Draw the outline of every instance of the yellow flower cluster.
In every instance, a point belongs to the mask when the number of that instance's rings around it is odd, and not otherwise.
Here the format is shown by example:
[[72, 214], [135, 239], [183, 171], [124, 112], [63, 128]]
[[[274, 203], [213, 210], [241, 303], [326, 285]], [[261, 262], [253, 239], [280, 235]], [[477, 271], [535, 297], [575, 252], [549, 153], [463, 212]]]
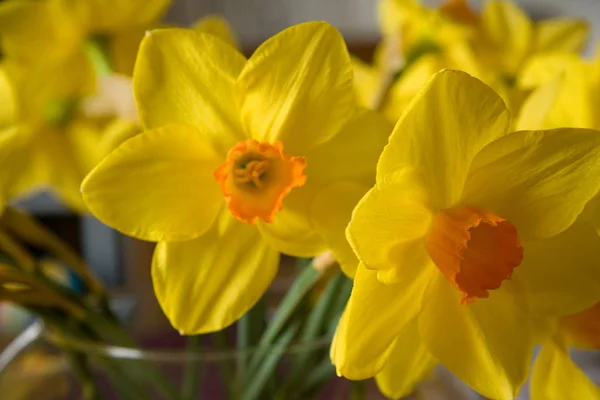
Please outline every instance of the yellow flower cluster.
[[290, 27], [263, 42], [248, 59], [239, 51], [228, 27], [220, 19], [208, 19], [193, 29], [165, 28], [148, 31], [139, 46], [132, 81], [141, 133], [134, 135], [118, 111], [116, 128], [87, 101], [95, 93], [113, 93], [115, 86], [97, 78], [110, 72], [129, 73], [134, 59], [120, 58], [121, 35], [136, 34], [154, 24], [166, 1], [88, 1], [75, 8], [66, 0], [11, 0], [0, 6], [0, 37], [6, 60], [0, 74], [0, 139], [0, 199], [5, 201], [40, 182], [52, 184], [70, 205], [81, 200], [73, 190], [81, 183], [84, 205], [103, 222], [128, 235], [157, 243], [151, 271], [157, 298], [173, 326], [183, 334], [215, 332], [235, 323], [262, 297], [276, 275], [281, 253], [302, 258], [332, 254], [355, 284], [331, 345], [331, 357], [339, 375], [358, 380], [375, 377], [381, 391], [391, 399], [408, 395], [440, 363], [483, 396], [499, 400], [515, 398], [530, 373], [534, 346], [543, 345], [532, 371], [532, 399], [600, 400], [599, 390], [569, 358], [569, 346], [600, 347], [600, 252], [600, 116], [600, 59], [585, 61], [578, 55], [587, 37], [587, 24], [577, 20], [553, 19], [534, 22], [510, 0], [488, 0], [479, 13], [462, 0], [448, 0], [437, 8], [428, 8], [416, 0], [382, 0], [381, 7], [382, 42], [372, 67], [351, 57], [340, 33], [326, 22], [308, 22]]

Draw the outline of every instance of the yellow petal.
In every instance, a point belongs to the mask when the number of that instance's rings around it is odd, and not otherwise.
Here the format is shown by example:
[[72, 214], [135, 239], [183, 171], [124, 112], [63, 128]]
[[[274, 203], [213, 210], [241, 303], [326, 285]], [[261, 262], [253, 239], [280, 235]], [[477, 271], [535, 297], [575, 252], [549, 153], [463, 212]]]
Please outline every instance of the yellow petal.
[[306, 149], [326, 141], [336, 134], [353, 114], [353, 74], [351, 62], [343, 38], [337, 30], [325, 22], [309, 22], [293, 26], [283, 31], [264, 42], [248, 61], [236, 84], [236, 93], [243, 123], [248, 133], [255, 139], [263, 141], [281, 140], [289, 154], [300, 154]]
[[275, 216], [272, 223], [267, 223], [260, 220], [257, 225], [265, 240], [273, 247], [282, 253], [299, 257], [313, 257], [327, 250], [327, 245], [322, 237], [317, 233], [312, 224], [310, 217], [310, 207], [314, 199], [315, 194], [312, 187], [305, 185], [294, 189], [283, 199], [283, 209], [278, 212]]
[[528, 242], [524, 244], [525, 256], [521, 265], [514, 270], [513, 280], [522, 284], [524, 291], [523, 295], [527, 296], [532, 308], [541, 314], [557, 316], [571, 314], [584, 310], [597, 302], [600, 291], [600, 255], [597, 250], [600, 246], [600, 239], [592, 227], [580, 221], [576, 221], [570, 228], [558, 235], [546, 240]]
[[442, 69], [443, 64], [437, 54], [423, 55], [408, 67], [404, 69], [401, 77], [397, 79], [391, 87], [385, 99], [383, 106], [382, 111], [387, 118], [394, 123], [397, 122], [410, 102], [429, 81], [434, 74]]
[[211, 134], [210, 139], [216, 149], [225, 155], [230, 148], [246, 137], [241, 127], [233, 96], [234, 81], [242, 69], [245, 62], [244, 57], [233, 48], [214, 36], [184, 29], [166, 29], [153, 31], [145, 37], [140, 47], [134, 75], [134, 92], [142, 125], [147, 129], [173, 123], [194, 125], [203, 131]]
[[526, 131], [513, 133], [489, 145], [474, 158], [464, 192], [462, 202], [488, 210], [509, 221], [516, 227], [522, 241], [537, 238], [548, 238], [565, 230], [574, 222], [586, 204], [600, 190], [600, 182], [597, 178], [600, 173], [600, 131], [567, 128], [547, 131]]
[[136, 27], [120, 30], [111, 35], [110, 39], [108, 42], [108, 51], [112, 68], [114, 69], [114, 72], [128, 76], [132, 76], [137, 55], [140, 44], [148, 28], [146, 27]]
[[28, 149], [27, 144], [28, 142], [18, 127], [14, 126], [6, 129], [0, 129], [0, 216], [6, 203], [9, 199], [9, 191], [14, 183], [16, 175], [21, 171], [26, 168], [28, 157]]
[[[347, 231], [348, 239], [358, 257], [368, 268], [382, 270], [396, 268], [403, 270], [420, 260], [429, 261], [428, 256], [420, 257], [425, 251], [424, 245], [415, 247], [415, 243], [424, 242], [424, 238], [430, 226], [432, 213], [428, 205], [429, 201], [418, 172], [409, 167], [399, 169], [383, 177], [360, 201], [354, 210], [350, 224]], [[408, 248], [414, 251], [404, 251]]]
[[13, 122], [16, 116], [16, 108], [17, 108], [14, 90], [13, 85], [9, 78], [4, 70], [0, 66], [0, 104], [2, 104], [2, 107], [0, 107], [0, 129], [5, 127], [9, 124]]
[[87, 0], [86, 10], [89, 14], [84, 16], [88, 18], [87, 22], [89, 31], [95, 31], [108, 32], [131, 27], [148, 25], [158, 20], [166, 9], [170, 4], [172, 0], [130, 0], [126, 1], [114, 0]]
[[115, 118], [106, 125], [103, 130], [101, 139], [98, 144], [98, 151], [102, 158], [107, 155], [128, 139], [140, 133], [140, 129], [138, 125], [132, 122]]
[[377, 70], [355, 56], [351, 56], [354, 75], [354, 88], [359, 104], [365, 107], [370, 105], [378, 83], [378, 77]]
[[87, 212], [80, 190], [81, 184], [86, 175], [100, 160], [102, 156], [99, 145], [101, 139], [102, 131], [98, 125], [88, 120], [79, 119], [72, 121], [69, 125], [58, 131], [48, 131], [43, 133], [36, 140], [41, 167], [46, 169], [48, 176], [48, 183], [56, 193], [60, 199], [77, 212]]
[[462, 187], [466, 179], [470, 163], [477, 153], [487, 144], [505, 134], [509, 125], [509, 113], [499, 96], [478, 80], [462, 72], [454, 71], [442, 71], [435, 75], [429, 83], [411, 103], [403, 116], [398, 122], [378, 163], [377, 172], [379, 178], [402, 164], [409, 164], [420, 170], [428, 190], [433, 208], [437, 210], [447, 208], [459, 201]]
[[485, 33], [500, 55], [505, 73], [512, 74], [516, 72], [521, 64], [532, 48], [533, 44], [533, 26], [532, 22], [524, 11], [512, 0], [492, 0], [485, 3], [482, 12], [482, 23]]
[[426, 380], [430, 375], [437, 362], [431, 355], [422, 342], [418, 328], [417, 319], [414, 319], [401, 331], [391, 352], [388, 361], [383, 369], [376, 376], [376, 382], [381, 392], [387, 397], [393, 399], [399, 399], [409, 395], [415, 390], [416, 385]]
[[531, 379], [530, 394], [531, 400], [596, 400], [600, 398], [600, 388], [594, 384], [576, 364], [570, 359], [568, 350], [565, 345], [554, 340], [549, 340], [543, 345], [534, 365]]
[[569, 60], [563, 73], [531, 94], [522, 107], [517, 125], [517, 129], [550, 129], [562, 127], [593, 128], [600, 128], [600, 119], [597, 114], [595, 106], [600, 86], [600, 82], [594, 82], [590, 77], [592, 69], [580, 60]]
[[11, 189], [11, 196], [18, 197], [32, 193], [43, 188], [52, 190], [66, 206], [77, 212], [82, 212], [86, 210], [79, 188], [84, 177], [91, 167], [93, 162], [97, 162], [98, 158], [94, 153], [94, 148], [99, 132], [88, 126], [67, 126], [62, 129], [47, 127], [42, 129], [38, 128], [26, 133], [30, 137], [27, 147], [27, 166], [15, 174], [15, 180]]
[[372, 186], [374, 182], [376, 165], [378, 160], [392, 130], [391, 124], [384, 118], [376, 112], [364, 109], [357, 109], [354, 116], [333, 138], [303, 154], [307, 160], [306, 172], [307, 176], [307, 186], [314, 187], [316, 191], [336, 181], [343, 180], [349, 180], [365, 185]]
[[368, 270], [362, 263], [357, 269], [353, 290], [345, 311], [344, 323], [339, 325], [332, 352], [333, 360], [339, 374], [351, 379], [365, 379], [374, 376], [381, 371], [388, 359], [395, 340], [408, 323], [415, 317], [421, 308], [422, 296], [429, 282], [439, 273], [432, 263], [424, 265], [406, 265], [406, 280], [395, 284], [383, 284], [378, 281], [376, 271]]
[[218, 331], [232, 324], [253, 306], [264, 293], [276, 274], [280, 256], [262, 240], [255, 226], [239, 222], [228, 212], [224, 210], [215, 223], [204, 235], [191, 241], [172, 243], [161, 242], [157, 246], [153, 260], [152, 271], [155, 293], [165, 313], [174, 327], [184, 334], [198, 334]]
[[203, 234], [211, 226], [224, 202], [218, 184], [213, 177], [213, 171], [218, 167], [222, 160], [204, 139], [202, 133], [192, 127], [180, 125], [173, 125], [145, 132], [128, 140], [105, 158], [86, 178], [82, 185], [84, 199], [91, 212], [108, 225], [124, 233], [144, 240], [157, 241], [167, 240], [171, 241], [188, 240]]
[[329, 249], [331, 249], [343, 272], [350, 277], [353, 277], [359, 262], [345, 236], [346, 228], [350, 221], [352, 212], [355, 206], [361, 198], [367, 192], [368, 187], [350, 182], [339, 181], [321, 191], [316, 197], [311, 208], [313, 225], [315, 229], [324, 239]]
[[[46, 123], [48, 119], [54, 117], [53, 113], [57, 107], [73, 105], [74, 100], [91, 94], [95, 91], [96, 81], [95, 74], [89, 61], [83, 53], [77, 53], [56, 63], [37, 62], [33, 63], [22, 63], [16, 62], [12, 59], [7, 59], [4, 65], [5, 70], [13, 86], [17, 102], [19, 117], [30, 122]], [[69, 71], [68, 75], [63, 71]]]
[[568, 18], [553, 18], [540, 21], [536, 24], [536, 32], [534, 48], [536, 52], [570, 52], [575, 53], [580, 52], [586, 43], [589, 36], [590, 28], [587, 21]]
[[42, 60], [45, 62], [61, 60], [74, 52], [82, 39], [83, 34], [78, 21], [73, 20], [70, 13], [61, 6], [60, 2], [52, 1], [18, 0], [0, 3], [0, 40], [3, 53], [18, 60], [38, 62]]
[[582, 61], [577, 55], [566, 53], [560, 53], [556, 54], [543, 54], [531, 57], [527, 62], [519, 75], [518, 86], [527, 89], [536, 88], [550, 83], [555, 79], [560, 77], [566, 72], [578, 68]]
[[233, 29], [226, 19], [218, 15], [209, 15], [203, 17], [196, 22], [193, 27], [194, 30], [215, 36], [219, 38], [235, 48], [239, 48], [240, 47], [235, 33]]
[[421, 336], [427, 348], [436, 359], [458, 377], [482, 395], [491, 398], [501, 400], [513, 399], [527, 378], [533, 349], [533, 332], [531, 317], [523, 312], [523, 305], [516, 301], [508, 291], [500, 289], [491, 292], [488, 299], [476, 301], [470, 304], [460, 304], [461, 293], [440, 273], [427, 290], [419, 320]]

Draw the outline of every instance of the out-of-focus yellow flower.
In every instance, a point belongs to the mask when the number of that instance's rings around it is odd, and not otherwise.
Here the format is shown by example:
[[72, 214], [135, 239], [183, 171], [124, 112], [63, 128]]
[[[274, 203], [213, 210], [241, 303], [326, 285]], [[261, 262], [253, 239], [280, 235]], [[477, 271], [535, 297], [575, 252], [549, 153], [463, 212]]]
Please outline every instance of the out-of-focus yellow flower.
[[530, 396], [532, 400], [595, 400], [600, 398], [600, 388], [590, 379], [584, 373], [569, 356], [569, 347], [571, 346], [587, 349], [600, 350], [600, 303], [577, 314], [565, 317], [559, 322], [556, 335], [544, 343], [534, 365], [531, 379]]
[[111, 62], [120, 67], [117, 72], [126, 73], [132, 70], [139, 38], [138, 33], [156, 23], [169, 4], [171, 0], [92, 0], [84, 1], [62, 0], [13, 0], [0, 4], [0, 43], [5, 55], [23, 62], [37, 62], [56, 63], [72, 57], [76, 54], [88, 51], [90, 46], [102, 46], [106, 52], [112, 56]]
[[[378, 162], [376, 184], [355, 207], [347, 236], [361, 262], [356, 274], [353, 291], [332, 346], [332, 358], [340, 374], [356, 380], [384, 373], [395, 361], [412, 363], [410, 379], [417, 379], [428, 371], [435, 359], [480, 393], [493, 399], [512, 399], [528, 376], [533, 346], [549, 332], [548, 319], [580, 311], [596, 303], [600, 280], [599, 239], [593, 229], [577, 218], [600, 187], [600, 131], [573, 129], [509, 133], [510, 115], [500, 97], [484, 84], [462, 72], [446, 71], [438, 73], [408, 108], [396, 126]], [[396, 377], [389, 373], [378, 379], [382, 387], [382, 379]], [[405, 389], [415, 382], [408, 380]]]
[[278, 251], [308, 258], [333, 247], [339, 261], [353, 272], [356, 260], [343, 235], [354, 205], [373, 181], [376, 160], [392, 128], [383, 118], [354, 104], [351, 63], [342, 37], [331, 25], [316, 22], [297, 25], [285, 30], [263, 43], [248, 61], [224, 40], [193, 30], [170, 29], [153, 31], [142, 43], [134, 75], [134, 90], [145, 132], [116, 149], [87, 177], [82, 186], [85, 202], [99, 219], [123, 232], [142, 239], [159, 242], [154, 257], [152, 271], [157, 297], [174, 327], [187, 334], [219, 330], [237, 320], [260, 298], [274, 277], [278, 264]]
[[[85, 74], [78, 74], [81, 59], [74, 59], [67, 64], [55, 65], [25, 65], [8, 61], [2, 65], [7, 87], [13, 97], [14, 111], [0, 139], [0, 164], [2, 168], [0, 183], [5, 189], [5, 200], [49, 187], [69, 206], [77, 211], [85, 211], [79, 188], [84, 177], [100, 159], [122, 141], [136, 133], [138, 129], [135, 124], [111, 119], [96, 120], [85, 116], [79, 108], [82, 84], [85, 80]], [[64, 74], [63, 65], [74, 65], [70, 74]]]
[[[490, 0], [485, 2], [481, 14], [472, 9], [466, 0], [446, 0], [437, 8], [426, 7], [417, 0], [382, 0], [380, 10], [380, 23], [384, 37], [382, 56], [376, 59], [375, 68], [369, 71], [364, 69], [357, 74], [369, 73], [371, 82], [377, 82], [367, 98], [367, 102], [375, 96], [382, 80], [388, 79], [387, 68], [406, 63], [422, 70], [410, 78], [409, 87], [421, 87], [426, 81], [422, 80], [428, 70], [436, 72], [443, 68], [460, 69], [482, 80], [502, 96], [511, 111], [515, 115], [530, 91], [540, 83], [533, 80], [523, 79], [523, 73], [531, 63], [539, 64], [555, 63], [554, 59], [566, 54], [577, 54], [582, 48], [588, 36], [589, 28], [585, 21], [571, 18], [557, 18], [533, 22], [513, 0]], [[383, 111], [386, 115], [399, 117], [411, 97], [406, 89], [392, 87]], [[362, 92], [368, 91], [369, 83], [358, 89]], [[424, 55], [430, 55], [424, 60], [419, 60]], [[401, 77], [397, 85], [403, 85]], [[367, 80], [358, 80], [359, 84]]]
[[[535, 22], [512, 0], [489, 0], [484, 3], [481, 15], [474, 14], [469, 25], [475, 28], [475, 33], [471, 37], [471, 47], [479, 66], [477, 76], [497, 91], [503, 97], [512, 113], [517, 114], [523, 101], [537, 82], [524, 80], [522, 75], [537, 58], [541, 57], [547, 61], [565, 54], [578, 54], [588, 38], [589, 26], [584, 20], [571, 18], [556, 18], [542, 20]], [[465, 4], [466, 0], [448, 0], [449, 4]], [[451, 16], [452, 12], [446, 14]]]
[[519, 116], [517, 129], [551, 129], [561, 126], [600, 129], [600, 115], [597, 110], [600, 103], [600, 46], [597, 56], [591, 60], [586, 60], [574, 55], [564, 55], [553, 60], [545, 59], [531, 66], [525, 77], [527, 81], [537, 79], [542, 85], [532, 93], [524, 104]]
[[395, 122], [415, 95], [430, 78], [433, 74], [444, 68], [460, 68], [472, 74], [478, 75], [477, 66], [467, 45], [473, 28], [450, 18], [438, 9], [426, 7], [418, 0], [384, 0], [379, 3], [379, 17], [383, 40], [376, 50], [373, 65], [369, 66], [357, 59], [353, 60], [355, 71], [355, 88], [360, 102], [367, 107], [380, 110], [390, 120]]
[[[517, 128], [521, 130], [530, 129], [553, 129], [559, 127], [566, 127], [600, 129], [600, 116], [598, 109], [600, 102], [600, 47], [592, 60], [587, 60], [571, 55], [565, 55], [545, 62], [532, 65], [526, 76], [528, 80], [536, 79], [544, 83], [532, 93], [524, 104], [520, 113]], [[600, 233], [600, 194], [587, 205], [583, 217]]]

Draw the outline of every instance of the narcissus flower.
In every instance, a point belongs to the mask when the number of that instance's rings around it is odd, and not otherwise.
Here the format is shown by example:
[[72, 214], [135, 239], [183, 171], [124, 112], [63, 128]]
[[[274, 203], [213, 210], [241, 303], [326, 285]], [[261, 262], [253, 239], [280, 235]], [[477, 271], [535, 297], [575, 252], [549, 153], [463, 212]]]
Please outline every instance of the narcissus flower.
[[600, 398], [600, 388], [589, 378], [585, 374], [569, 356], [569, 346], [585, 349], [600, 350], [600, 303], [592, 307], [579, 313], [562, 318], [559, 323], [555, 335], [544, 343], [535, 362], [532, 373], [530, 391], [531, 400], [595, 400]]
[[91, 211], [105, 223], [125, 233], [145, 240], [159, 241], [153, 260], [152, 273], [157, 297], [172, 324], [183, 333], [191, 334], [218, 330], [236, 321], [260, 298], [275, 276], [280, 252], [310, 258], [332, 247], [350, 275], [357, 262], [343, 235], [354, 205], [373, 181], [376, 161], [391, 128], [383, 118], [354, 104], [351, 63], [342, 36], [327, 23], [315, 22], [290, 27], [263, 43], [249, 60], [219, 38], [192, 30], [172, 29], [154, 31], [143, 40], [134, 75], [134, 89], [142, 124], [147, 131], [123, 144], [101, 162], [82, 184], [84, 198]]
[[383, 40], [376, 49], [372, 66], [355, 58], [353, 62], [355, 70], [355, 87], [359, 100], [367, 107], [379, 110], [395, 123], [407, 105], [434, 73], [444, 68], [459, 68], [473, 74], [477, 73], [475, 62], [468, 46], [468, 40], [472, 33], [473, 28], [446, 16], [440, 9], [427, 7], [416, 0], [384, 0], [379, 3], [379, 19]]
[[6, 157], [0, 156], [0, 185], [5, 188], [5, 200], [25, 195], [37, 190], [50, 188], [63, 202], [75, 211], [85, 211], [79, 188], [84, 177], [101, 158], [121, 142], [137, 133], [139, 129], [135, 124], [112, 118], [100, 120], [93, 119], [84, 115], [78, 106], [82, 77], [75, 68], [71, 74], [65, 74], [57, 65], [53, 67], [45, 64], [25, 66], [21, 64], [7, 61], [3, 64], [2, 73], [5, 78], [6, 92], [10, 94], [13, 106], [10, 118], [4, 121], [5, 128], [1, 138], [0, 150]]
[[[567, 18], [559, 18], [545, 19], [535, 22], [512, 0], [490, 0], [485, 2], [480, 15], [471, 11], [468, 24], [475, 29], [475, 34], [471, 36], [471, 48], [479, 65], [476, 76], [492, 87], [503, 97], [513, 114], [518, 111], [529, 90], [535, 88], [540, 82], [524, 79], [523, 73], [530, 68], [530, 64], [541, 58], [547, 61], [565, 54], [576, 54], [581, 51], [589, 35], [589, 26], [583, 19]], [[465, 14], [467, 0], [449, 0], [445, 12], [449, 17]], [[473, 70], [472, 63], [468, 63], [469, 72]], [[461, 17], [454, 17], [456, 21], [460, 21]]]
[[[559, 127], [600, 129], [600, 115], [597, 108], [600, 103], [600, 46], [596, 55], [592, 60], [586, 60], [573, 55], [565, 55], [537, 63], [528, 72], [528, 79], [544, 78], [544, 83], [530, 95], [522, 107], [517, 124], [518, 129], [553, 129]], [[584, 217], [600, 233], [600, 194], [588, 204], [584, 213]]]
[[[533, 345], [548, 333], [548, 318], [580, 311], [596, 302], [600, 281], [599, 238], [591, 227], [577, 219], [585, 206], [600, 188], [600, 131], [579, 129], [508, 133], [510, 116], [502, 100], [488, 86], [462, 72], [446, 71], [438, 73], [414, 100], [396, 126], [378, 163], [376, 185], [365, 195], [354, 210], [347, 237], [361, 262], [356, 274], [353, 291], [332, 346], [332, 358], [340, 374], [356, 380], [374, 376], [395, 395], [409, 388], [438, 361], [481, 394], [494, 399], [512, 399], [528, 375]], [[387, 367], [406, 363], [412, 366], [409, 375], [400, 378]]]
[[170, 3], [170, 0], [93, 0], [81, 2], [73, 2], [69, 0], [14, 0], [0, 5], [0, 41], [4, 54], [23, 62], [33, 62], [58, 63], [89, 51], [95, 52], [90, 46], [99, 46], [110, 55], [113, 70], [122, 73], [131, 73], [135, 59], [136, 50], [144, 30], [156, 22]]

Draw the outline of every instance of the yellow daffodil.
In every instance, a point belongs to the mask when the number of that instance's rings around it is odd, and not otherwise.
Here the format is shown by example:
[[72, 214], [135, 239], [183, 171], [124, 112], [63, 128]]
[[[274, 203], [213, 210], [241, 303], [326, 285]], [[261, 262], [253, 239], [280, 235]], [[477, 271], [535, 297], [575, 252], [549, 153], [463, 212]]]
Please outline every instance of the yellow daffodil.
[[569, 356], [569, 345], [586, 349], [600, 349], [600, 303], [596, 305], [580, 313], [564, 317], [558, 325], [557, 333], [543, 345], [533, 367], [531, 380], [530, 395], [531, 400], [595, 400], [600, 398], [600, 388], [589, 378], [585, 374]]
[[74, 68], [72, 74], [66, 74], [62, 71], [45, 64], [39, 66], [33, 65], [26, 66], [6, 61], [3, 70], [7, 78], [6, 82], [14, 98], [15, 107], [11, 121], [7, 122], [7, 134], [3, 135], [3, 143], [0, 152], [7, 152], [7, 157], [0, 157], [1, 168], [6, 176], [0, 180], [6, 188], [5, 197], [10, 198], [22, 196], [39, 189], [50, 187], [68, 206], [77, 211], [85, 211], [79, 188], [84, 177], [100, 159], [122, 141], [136, 133], [138, 129], [134, 124], [113, 119], [105, 120], [97, 120], [84, 116], [78, 106], [82, 76], [77, 74], [78, 69]]
[[[474, 27], [476, 33], [471, 38], [472, 50], [479, 65], [477, 76], [493, 88], [503, 97], [513, 114], [517, 112], [530, 89], [534, 88], [533, 81], [526, 82], [522, 76], [523, 72], [540, 57], [547, 61], [565, 54], [576, 54], [581, 51], [588, 37], [589, 27], [585, 20], [570, 18], [558, 18], [546, 19], [535, 22], [512, 0], [489, 0], [484, 3], [480, 16], [472, 12], [469, 25]], [[466, 4], [466, 0], [449, 0], [449, 4]], [[446, 13], [452, 16], [452, 12]]]
[[[597, 108], [600, 103], [600, 47], [592, 60], [587, 60], [571, 55], [564, 55], [542, 64], [533, 65], [527, 73], [527, 80], [536, 79], [544, 84], [534, 91], [524, 104], [519, 116], [517, 125], [518, 129], [553, 129], [559, 127], [566, 127], [600, 129], [600, 115]], [[600, 194], [589, 203], [584, 212], [584, 217], [600, 233]]]
[[353, 61], [355, 69], [355, 87], [360, 103], [367, 107], [380, 110], [390, 120], [395, 122], [415, 95], [430, 78], [433, 74], [444, 68], [459, 67], [473, 74], [477, 74], [476, 65], [467, 46], [472, 28], [447, 16], [441, 9], [428, 8], [416, 0], [384, 0], [379, 3], [379, 18], [383, 41], [375, 51], [373, 67], [355, 58]]
[[8, 193], [13, 183], [14, 176], [11, 169], [2, 166], [14, 165], [21, 169], [25, 160], [21, 157], [17, 156], [14, 150], [19, 146], [19, 142], [16, 130], [13, 125], [16, 115], [16, 100], [14, 90], [6, 73], [5, 69], [0, 67], [0, 103], [2, 106], [0, 108], [0, 216], [8, 199]]
[[218, 330], [236, 321], [260, 298], [276, 274], [280, 252], [310, 258], [334, 246], [337, 257], [351, 275], [357, 262], [343, 235], [353, 207], [373, 180], [376, 160], [392, 128], [379, 115], [354, 105], [351, 62], [341, 35], [327, 23], [315, 22], [297, 25], [283, 31], [263, 43], [248, 61], [228, 44], [211, 35], [191, 30], [171, 29], [153, 31], [142, 42], [134, 76], [134, 89], [144, 133], [119, 146], [85, 179], [82, 188], [86, 204], [99, 219], [122, 232], [145, 240], [159, 241], [153, 260], [152, 271], [156, 295], [171, 323], [183, 333], [191, 334]]
[[600, 116], [597, 111], [600, 100], [600, 46], [595, 58], [591, 60], [586, 60], [574, 55], [567, 55], [535, 64], [527, 72], [525, 79], [529, 81], [537, 79], [542, 85], [526, 100], [519, 116], [518, 129], [551, 129], [560, 126], [600, 129]]
[[72, 57], [76, 54], [88, 51], [91, 44], [102, 46], [107, 53], [113, 56], [111, 62], [120, 67], [122, 73], [131, 72], [139, 40], [139, 31], [147, 28], [156, 22], [171, 2], [168, 0], [137, 0], [131, 1], [109, 0], [92, 0], [80, 2], [74, 2], [70, 0], [12, 0], [0, 4], [0, 42], [4, 53], [9, 57], [28, 62], [58, 62]]
[[[407, 389], [429, 371], [434, 362], [439, 362], [477, 391], [493, 399], [512, 399], [528, 376], [533, 346], [549, 333], [551, 318], [580, 311], [596, 303], [600, 280], [599, 239], [594, 230], [578, 218], [586, 204], [600, 189], [600, 131], [577, 129], [509, 133], [510, 114], [499, 96], [483, 83], [460, 71], [440, 71], [414, 100], [398, 122], [377, 164], [377, 183], [358, 203], [347, 231], [348, 238], [361, 262], [356, 274], [352, 294], [332, 345], [332, 358], [340, 374], [356, 380], [378, 375], [379, 384], [397, 393]], [[403, 363], [411, 364], [410, 374], [399, 379], [392, 368]]]

